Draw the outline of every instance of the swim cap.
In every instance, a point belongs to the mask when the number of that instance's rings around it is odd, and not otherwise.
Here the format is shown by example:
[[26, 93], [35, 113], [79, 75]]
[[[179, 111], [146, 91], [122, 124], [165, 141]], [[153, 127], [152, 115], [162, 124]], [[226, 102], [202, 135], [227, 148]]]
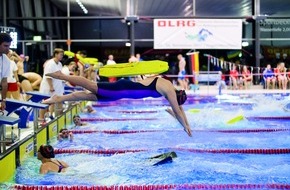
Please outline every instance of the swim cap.
[[73, 116], [73, 120], [74, 119], [78, 117], [79, 118], [81, 117], [77, 114]]
[[41, 145], [39, 149], [39, 151], [44, 158], [54, 158], [55, 156], [53, 147], [50, 145]]
[[64, 128], [60, 130], [59, 133], [67, 132], [68, 133], [69, 132], [68, 129]]
[[186, 96], [185, 90], [175, 90], [177, 97], [177, 101], [179, 105], [183, 105], [187, 99], [187, 94]]

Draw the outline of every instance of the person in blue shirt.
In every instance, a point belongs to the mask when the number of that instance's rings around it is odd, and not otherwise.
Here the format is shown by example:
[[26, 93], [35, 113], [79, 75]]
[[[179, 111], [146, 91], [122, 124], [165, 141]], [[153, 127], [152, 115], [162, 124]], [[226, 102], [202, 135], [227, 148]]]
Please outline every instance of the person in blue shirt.
[[272, 85], [272, 89], [274, 89], [276, 84], [276, 78], [274, 73], [272, 69], [270, 64], [269, 63], [263, 73], [263, 77], [266, 84], [266, 88], [269, 89], [270, 87], [270, 85]]

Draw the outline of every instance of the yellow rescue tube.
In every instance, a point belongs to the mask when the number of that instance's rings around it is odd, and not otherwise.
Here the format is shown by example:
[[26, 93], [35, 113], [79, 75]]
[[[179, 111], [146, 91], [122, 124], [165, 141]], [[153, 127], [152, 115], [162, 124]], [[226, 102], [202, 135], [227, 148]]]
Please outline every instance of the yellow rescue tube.
[[78, 54], [76, 54], [70, 51], [64, 51], [64, 54], [70, 57], [75, 57], [75, 55], [77, 59], [80, 59], [78, 60], [85, 64], [89, 64], [94, 65], [99, 64], [98, 59], [96, 58], [92, 58], [88, 57], [84, 58]]
[[[202, 109], [194, 108], [187, 110], [192, 113], [198, 113], [202, 111]], [[222, 109], [220, 108], [215, 108], [212, 110], [216, 111], [220, 111]]]
[[202, 110], [198, 109], [194, 108], [195, 109], [189, 109], [188, 111], [192, 113], [198, 113]]
[[145, 61], [130, 63], [123, 63], [111, 65], [106, 65], [100, 68], [99, 73], [100, 76], [109, 77], [118, 77], [133, 76], [137, 75], [154, 74], [159, 74], [165, 72], [169, 69], [168, 63], [163, 61], [157, 60], [154, 60], [150, 61]]
[[239, 115], [231, 119], [226, 122], [228, 124], [233, 124], [244, 119], [244, 116], [243, 115]]

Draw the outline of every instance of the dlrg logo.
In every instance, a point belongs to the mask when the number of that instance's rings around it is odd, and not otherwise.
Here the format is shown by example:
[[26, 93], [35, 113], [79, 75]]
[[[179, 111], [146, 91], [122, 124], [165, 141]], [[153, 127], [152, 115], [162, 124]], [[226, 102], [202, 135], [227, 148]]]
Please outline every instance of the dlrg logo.
[[183, 20], [174, 19], [170, 20], [158, 20], [157, 24], [159, 28], [160, 27], [194, 27], [195, 25], [195, 21], [193, 20]]

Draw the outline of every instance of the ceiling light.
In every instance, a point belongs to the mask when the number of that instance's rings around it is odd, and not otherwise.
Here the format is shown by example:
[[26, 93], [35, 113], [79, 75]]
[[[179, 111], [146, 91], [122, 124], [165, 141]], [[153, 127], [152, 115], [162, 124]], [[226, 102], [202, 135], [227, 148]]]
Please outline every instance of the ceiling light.
[[242, 42], [242, 47], [246, 47], [249, 46], [249, 42], [244, 42], [246, 41]]
[[83, 10], [84, 14], [88, 14], [88, 11], [85, 7], [80, 0], [76, 0], [76, 1], [82, 10]]

